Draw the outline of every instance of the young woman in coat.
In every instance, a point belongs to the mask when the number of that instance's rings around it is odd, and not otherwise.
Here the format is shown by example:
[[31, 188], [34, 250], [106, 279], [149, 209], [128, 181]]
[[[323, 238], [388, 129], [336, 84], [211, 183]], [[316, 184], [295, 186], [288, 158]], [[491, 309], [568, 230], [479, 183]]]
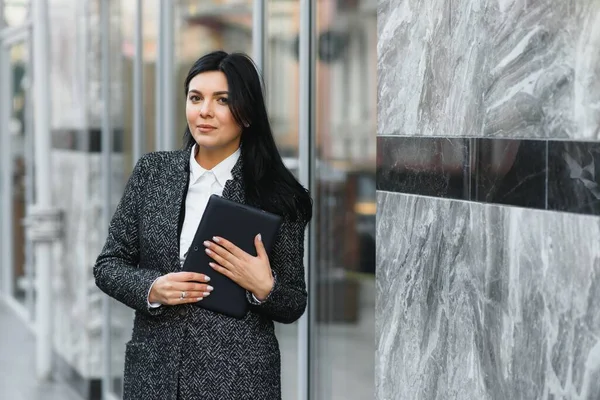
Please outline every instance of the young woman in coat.
[[[259, 76], [253, 62], [245, 55], [214, 52], [201, 58], [193, 65], [185, 82], [187, 129], [184, 149], [176, 151], [151, 153], [141, 157], [134, 169], [110, 224], [107, 240], [94, 268], [95, 283], [103, 292], [136, 310], [132, 337], [125, 349], [124, 400], [186, 400], [233, 399], [273, 400], [281, 398], [280, 375], [280, 350], [274, 331], [274, 322], [293, 323], [305, 312], [307, 297], [303, 261], [304, 229], [312, 216], [312, 203], [308, 193], [284, 165], [276, 147], [268, 119]], [[220, 288], [210, 286], [210, 277], [181, 271], [181, 266], [211, 193], [284, 216], [284, 220], [269, 259], [257, 234], [255, 241], [258, 257], [250, 256], [222, 237], [206, 244], [206, 250], [214, 261], [212, 274], [224, 274], [246, 289], [250, 310], [243, 319], [236, 319], [206, 310], [193, 304]]]

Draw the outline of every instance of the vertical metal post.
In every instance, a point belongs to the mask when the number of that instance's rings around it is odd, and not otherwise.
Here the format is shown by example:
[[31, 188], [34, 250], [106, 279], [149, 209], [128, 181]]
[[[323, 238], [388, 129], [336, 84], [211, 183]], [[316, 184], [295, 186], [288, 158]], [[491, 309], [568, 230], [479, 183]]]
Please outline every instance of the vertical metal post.
[[162, 113], [163, 111], [162, 120], [163, 124], [161, 129], [162, 145], [163, 150], [174, 150], [175, 128], [175, 111], [174, 88], [174, 81], [175, 77], [174, 70], [175, 61], [174, 42], [174, 0], [163, 0], [161, 3], [161, 15], [162, 21], [160, 35], [160, 41], [163, 48], [160, 53], [162, 57], [161, 61], [162, 81]]
[[162, 39], [164, 28], [164, 20], [163, 16], [164, 0], [158, 0], [158, 33], [157, 44], [158, 42], [155, 64], [155, 114], [155, 137], [154, 150], [163, 150], [162, 139], [163, 115], [164, 105], [163, 98], [164, 94], [163, 87], [163, 76], [162, 67], [164, 63], [164, 47]]
[[0, 242], [0, 276], [2, 285], [0, 289], [7, 296], [12, 295], [13, 291], [13, 252], [12, 217], [13, 213], [12, 208], [12, 174], [13, 168], [12, 163], [12, 159], [10, 128], [9, 122], [11, 109], [11, 89], [9, 72], [10, 62], [8, 50], [0, 40], [0, 185], [0, 231], [2, 239]]
[[144, 64], [143, 55], [143, 17], [142, 0], [136, 0], [134, 41], [135, 45], [135, 50], [133, 70], [133, 107], [134, 111], [133, 122], [133, 166], [144, 153], [145, 151], [144, 130], [145, 132], [144, 121], [143, 104], [144, 100], [143, 81], [143, 68]]
[[[33, 44], [30, 35], [27, 41], [28, 51], [28, 59], [26, 73], [26, 87], [24, 87], [25, 99], [24, 116], [25, 122], [24, 131], [25, 139], [24, 154], [26, 175], [25, 182], [25, 197], [26, 215], [30, 215], [32, 206], [35, 204], [35, 179], [34, 130], [32, 124], [34, 120], [33, 103], [33, 98], [31, 90], [32, 76], [32, 64]], [[26, 308], [30, 322], [35, 322], [35, 267], [34, 244], [30, 237], [25, 237], [25, 269], [27, 285], [26, 296]]]
[[[6, 100], [7, 85], [8, 81], [5, 77], [5, 64], [7, 63], [6, 54], [2, 41], [0, 39], [0, 233], [3, 240], [0, 241], [0, 292], [8, 296], [11, 292], [10, 283], [10, 265], [9, 250], [12, 246], [5, 241], [11, 236], [8, 225], [8, 212], [7, 208], [9, 200], [9, 194], [10, 186], [6, 183], [10, 183], [10, 173], [8, 164], [10, 159], [8, 128], [8, 122], [6, 118], [6, 114], [9, 104]], [[4, 0], [0, 0], [0, 34], [4, 27]]]
[[[79, 11], [77, 17], [79, 30], [77, 36], [78, 46], [78, 59], [87, 60], [87, 56], [90, 45], [89, 39], [90, 37], [89, 29], [90, 23], [90, 0], [81, 0], [77, 2]], [[89, 109], [90, 111], [88, 96], [82, 95], [79, 100], [81, 103], [80, 107], [81, 111], [81, 133], [82, 138], [79, 150], [86, 152], [90, 152], [90, 145]], [[80, 81], [78, 85], [80, 89], [80, 93], [88, 93], [89, 87], [88, 80], [89, 82], [88, 61], [83, 61], [78, 64], [79, 68], [78, 73]]]
[[[101, 59], [101, 87], [103, 104], [102, 115], [101, 161], [103, 208], [102, 207], [103, 226], [107, 228], [109, 227], [112, 211], [111, 196], [111, 180], [112, 176], [111, 157], [113, 145], [111, 119], [110, 62], [110, 0], [101, 0], [100, 13]], [[102, 327], [103, 357], [102, 393], [105, 398], [112, 391], [111, 366], [111, 325], [110, 298], [104, 295], [102, 299], [103, 321]]]
[[4, 16], [5, 2], [4, 0], [0, 0], [0, 33], [4, 27]]
[[254, 0], [253, 5], [253, 25], [252, 30], [253, 58], [261, 74], [265, 77], [266, 60], [265, 56], [266, 56], [265, 46], [266, 40], [266, 0]]
[[[315, 5], [312, 0], [300, 0], [299, 67], [299, 92], [299, 175], [301, 183], [314, 195], [315, 147], [315, 115], [314, 111], [315, 93], [315, 31], [314, 27], [316, 24]], [[315, 316], [313, 299], [317, 292], [313, 281], [314, 255], [314, 218], [308, 226], [305, 242], [306, 278], [309, 295], [308, 310], [299, 321], [298, 348], [298, 387], [297, 400], [308, 400], [311, 396], [312, 386], [310, 372], [311, 368], [312, 343], [311, 336], [313, 329]]]
[[[34, 0], [32, 4], [33, 40], [33, 66], [34, 112], [34, 154], [36, 161], [35, 170], [36, 174], [35, 185], [36, 207], [41, 210], [48, 209], [52, 206], [51, 155], [50, 109], [47, 104], [50, 98], [49, 49], [48, 8], [47, 0]], [[39, 240], [34, 243], [37, 281], [36, 314], [37, 329], [36, 352], [36, 371], [39, 380], [50, 380], [52, 369], [52, 311], [53, 307], [52, 284], [52, 241]]]

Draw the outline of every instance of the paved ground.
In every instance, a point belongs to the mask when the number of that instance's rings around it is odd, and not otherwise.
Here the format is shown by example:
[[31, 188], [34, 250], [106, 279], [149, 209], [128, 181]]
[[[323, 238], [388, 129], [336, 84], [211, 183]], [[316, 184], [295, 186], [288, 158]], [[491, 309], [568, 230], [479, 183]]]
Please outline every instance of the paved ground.
[[[374, 310], [374, 282], [364, 282], [362, 290], [367, 301], [361, 301], [361, 317], [356, 324], [322, 324], [316, 328], [318, 332], [316, 338], [318, 370], [313, 377], [319, 393], [319, 399], [338, 400], [360, 400], [373, 398], [374, 388], [375, 331]], [[0, 299], [0, 400], [83, 400], [65, 385], [60, 383], [38, 384], [35, 378], [35, 344], [34, 337], [28, 329]], [[297, 386], [298, 327], [294, 324], [288, 325], [278, 324], [277, 333], [282, 353], [282, 369], [283, 399], [292, 400], [296, 398]]]
[[5, 400], [82, 400], [76, 394], [64, 385], [56, 382], [41, 384], [37, 383], [35, 377], [35, 361], [34, 357], [35, 347], [34, 337], [21, 320], [14, 316], [11, 310], [0, 299], [0, 399]]

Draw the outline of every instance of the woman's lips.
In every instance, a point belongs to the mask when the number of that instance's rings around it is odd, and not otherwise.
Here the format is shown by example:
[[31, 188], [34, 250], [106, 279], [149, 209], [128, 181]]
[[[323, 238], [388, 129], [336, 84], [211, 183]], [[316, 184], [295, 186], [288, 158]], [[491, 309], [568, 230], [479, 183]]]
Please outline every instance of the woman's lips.
[[207, 133], [212, 131], [216, 129], [217, 128], [211, 125], [199, 125], [197, 128], [203, 133]]

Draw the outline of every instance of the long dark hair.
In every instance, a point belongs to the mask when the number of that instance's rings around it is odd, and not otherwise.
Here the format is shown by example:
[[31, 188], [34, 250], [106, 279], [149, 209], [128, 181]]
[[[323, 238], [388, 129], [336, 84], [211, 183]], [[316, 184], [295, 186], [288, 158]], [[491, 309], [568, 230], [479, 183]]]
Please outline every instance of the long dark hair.
[[[243, 129], [241, 139], [241, 155], [243, 166], [243, 177], [246, 201], [250, 204], [293, 220], [310, 220], [312, 216], [312, 201], [308, 192], [285, 166], [275, 143], [264, 100], [262, 83], [255, 64], [250, 57], [242, 53], [227, 53], [223, 51], [216, 51], [207, 54], [197, 60], [191, 68], [185, 80], [185, 95], [188, 95], [190, 81], [197, 75], [204, 72], [215, 71], [223, 72], [226, 77], [228, 85], [228, 105], [236, 121]], [[196, 142], [187, 126], [184, 140], [187, 147]]]

